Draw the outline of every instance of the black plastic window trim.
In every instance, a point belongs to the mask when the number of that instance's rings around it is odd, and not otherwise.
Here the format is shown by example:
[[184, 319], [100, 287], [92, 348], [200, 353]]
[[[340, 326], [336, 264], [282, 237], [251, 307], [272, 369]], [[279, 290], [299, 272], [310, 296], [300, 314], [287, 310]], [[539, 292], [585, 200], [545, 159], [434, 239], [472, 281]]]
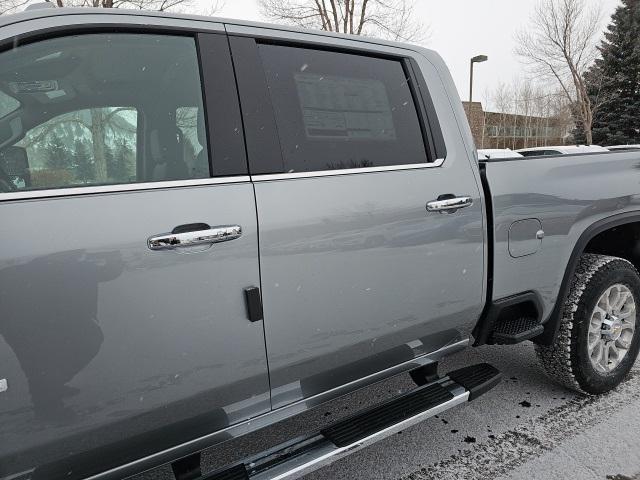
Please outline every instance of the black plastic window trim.
[[206, 132], [210, 166], [211, 177], [221, 177], [243, 175], [248, 175], [248, 165], [243, 132], [243, 125], [233, 64], [227, 35], [223, 33], [197, 33], [196, 41], [200, 71], [205, 119], [205, 128]]
[[428, 128], [432, 147], [435, 154], [435, 159], [446, 159], [447, 153], [446, 143], [444, 137], [435, 106], [428, 87], [417, 62], [414, 58], [409, 58], [408, 63], [411, 68], [421, 99], [420, 105], [425, 109], [423, 115]]

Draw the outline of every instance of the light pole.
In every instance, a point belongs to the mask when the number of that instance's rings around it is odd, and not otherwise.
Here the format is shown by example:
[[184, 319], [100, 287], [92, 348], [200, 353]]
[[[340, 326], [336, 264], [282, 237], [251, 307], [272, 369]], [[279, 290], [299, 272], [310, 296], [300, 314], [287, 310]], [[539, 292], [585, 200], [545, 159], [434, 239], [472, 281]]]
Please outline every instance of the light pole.
[[470, 77], [469, 100], [470, 105], [472, 103], [473, 91], [473, 79], [474, 67], [474, 63], [479, 63], [486, 62], [489, 58], [485, 55], [479, 55], [472, 58], [471, 57], [470, 64]]

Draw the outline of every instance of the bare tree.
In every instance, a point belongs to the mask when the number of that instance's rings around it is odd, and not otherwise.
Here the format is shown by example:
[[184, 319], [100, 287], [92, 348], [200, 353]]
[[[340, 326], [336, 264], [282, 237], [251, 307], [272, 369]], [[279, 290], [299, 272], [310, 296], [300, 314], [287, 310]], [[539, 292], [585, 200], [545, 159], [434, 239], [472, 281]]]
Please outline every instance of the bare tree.
[[[496, 148], [507, 148], [506, 140], [507, 134], [507, 122], [509, 118], [509, 113], [511, 113], [511, 106], [513, 102], [513, 96], [510, 88], [504, 83], [500, 81], [493, 95], [493, 102], [499, 114]], [[502, 147], [500, 144], [500, 139], [503, 139]]]
[[426, 41], [429, 35], [428, 29], [423, 23], [416, 19], [415, 8], [415, 0], [259, 0], [260, 9], [263, 15], [272, 21], [285, 23], [305, 28], [311, 28], [329, 31], [359, 35], [376, 36], [396, 41], [404, 41], [418, 43]]
[[545, 85], [536, 84], [530, 79], [516, 79], [509, 84], [499, 82], [496, 87], [487, 94], [487, 105], [491, 105], [492, 112], [487, 112], [487, 119], [490, 123], [489, 127], [496, 138], [489, 143], [497, 148], [509, 148], [513, 149], [548, 145], [551, 138], [563, 137], [571, 128], [574, 123], [569, 115], [570, 105], [564, 93], [555, 90], [551, 90]]
[[[85, 7], [108, 8], [122, 8], [161, 11], [193, 9], [194, 0], [43, 0], [57, 7]], [[33, 0], [0, 0], [0, 14], [13, 13], [22, 9]], [[224, 5], [224, 0], [210, 0], [200, 13], [208, 15], [212, 15]]]
[[0, 15], [13, 12], [18, 11], [24, 8], [28, 4], [30, 0], [0, 0]]
[[590, 2], [589, 7], [585, 0], [539, 0], [531, 19], [531, 29], [520, 31], [516, 36], [517, 45], [516, 54], [532, 67], [535, 74], [550, 76], [556, 80], [567, 99], [574, 107], [575, 122], [583, 126], [587, 144], [592, 144], [592, 125], [595, 106], [588, 95], [584, 75], [597, 56], [596, 43], [601, 32], [602, 12], [599, 2]]
[[196, 13], [203, 15], [214, 16], [224, 8], [226, 4], [226, 0], [208, 0]]
[[485, 143], [487, 143], [491, 140], [488, 137], [496, 136], [495, 131], [489, 132], [487, 126], [488, 107], [491, 103], [492, 97], [492, 93], [489, 88], [485, 88], [483, 95], [483, 101], [482, 116], [483, 114], [482, 122], [482, 126], [480, 146], [481, 149], [485, 149]]

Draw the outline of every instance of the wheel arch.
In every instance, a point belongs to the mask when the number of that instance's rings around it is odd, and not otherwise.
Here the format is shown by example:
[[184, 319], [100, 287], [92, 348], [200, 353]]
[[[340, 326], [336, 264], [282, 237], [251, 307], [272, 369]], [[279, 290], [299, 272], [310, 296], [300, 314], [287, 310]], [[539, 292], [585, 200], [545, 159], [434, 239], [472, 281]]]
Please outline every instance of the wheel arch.
[[[615, 215], [599, 220], [588, 227], [583, 231], [575, 245], [569, 258], [554, 307], [544, 323], [544, 332], [539, 336], [533, 339], [534, 343], [547, 346], [553, 344], [558, 334], [563, 305], [569, 290], [570, 283], [580, 259], [583, 253], [595, 253], [621, 257], [631, 261], [640, 271], [640, 211], [633, 211]], [[633, 237], [620, 237], [618, 231], [621, 227], [627, 232], [635, 233]]]

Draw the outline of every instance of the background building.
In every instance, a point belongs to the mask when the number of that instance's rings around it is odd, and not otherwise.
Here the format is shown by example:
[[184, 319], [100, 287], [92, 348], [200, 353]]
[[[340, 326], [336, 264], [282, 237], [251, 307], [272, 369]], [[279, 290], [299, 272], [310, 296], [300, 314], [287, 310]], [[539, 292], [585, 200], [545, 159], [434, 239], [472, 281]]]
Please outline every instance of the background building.
[[476, 145], [479, 149], [508, 148], [513, 150], [522, 148], [544, 146], [572, 144], [573, 140], [571, 132], [574, 128], [568, 116], [563, 115], [547, 116], [541, 116], [483, 111], [482, 102], [463, 102]]

